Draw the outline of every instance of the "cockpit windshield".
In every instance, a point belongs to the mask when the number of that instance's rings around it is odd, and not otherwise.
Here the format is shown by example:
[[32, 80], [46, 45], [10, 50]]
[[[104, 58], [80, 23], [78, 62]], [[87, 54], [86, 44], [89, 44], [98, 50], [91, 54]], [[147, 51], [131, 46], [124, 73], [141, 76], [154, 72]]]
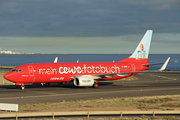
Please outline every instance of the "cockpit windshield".
[[15, 72], [21, 72], [23, 70], [19, 69], [13, 69], [10, 71]]

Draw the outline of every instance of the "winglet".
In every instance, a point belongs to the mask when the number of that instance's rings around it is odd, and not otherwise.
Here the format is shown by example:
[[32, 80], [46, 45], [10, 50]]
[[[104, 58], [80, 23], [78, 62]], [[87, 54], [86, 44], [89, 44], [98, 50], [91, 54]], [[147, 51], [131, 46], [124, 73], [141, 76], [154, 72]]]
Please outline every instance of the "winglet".
[[54, 61], [54, 63], [57, 63], [58, 59], [58, 57], [56, 57]]
[[162, 66], [158, 71], [162, 71], [165, 70], [166, 67], [170, 59], [170, 57], [168, 57], [168, 58]]

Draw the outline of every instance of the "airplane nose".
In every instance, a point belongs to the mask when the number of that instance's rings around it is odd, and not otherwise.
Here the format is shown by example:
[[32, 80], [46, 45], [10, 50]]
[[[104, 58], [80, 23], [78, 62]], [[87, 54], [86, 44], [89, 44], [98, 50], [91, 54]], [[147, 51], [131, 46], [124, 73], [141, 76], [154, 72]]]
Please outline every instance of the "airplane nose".
[[12, 80], [12, 75], [10, 73], [6, 73], [4, 76], [5, 79], [8, 80]]
[[8, 73], [4, 75], [4, 78], [8, 80], [9, 75], [8, 74]]

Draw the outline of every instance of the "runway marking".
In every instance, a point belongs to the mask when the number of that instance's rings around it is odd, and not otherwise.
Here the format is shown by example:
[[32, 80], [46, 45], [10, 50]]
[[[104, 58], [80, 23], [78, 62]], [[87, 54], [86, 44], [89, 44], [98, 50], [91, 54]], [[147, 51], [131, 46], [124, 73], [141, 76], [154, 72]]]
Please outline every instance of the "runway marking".
[[[177, 79], [174, 78], [166, 77], [165, 76], [160, 76], [160, 75], [147, 74], [151, 76], [155, 76], [160, 78], [165, 78], [166, 79], [174, 80], [174, 81], [177, 80]], [[170, 81], [168, 80], [168, 81]], [[167, 80], [166, 80], [167, 81]]]
[[132, 84], [130, 85], [121, 85], [124, 86], [137, 86], [141, 87], [144, 86], [142, 87], [147, 86], [151, 86], [149, 85], [138, 85]]
[[143, 91], [142, 91], [138, 89], [139, 90], [135, 90], [121, 91], [111, 91], [97, 92], [92, 92], [80, 93], [76, 93], [64, 94], [60, 94], [46, 95], [31, 96], [25, 96], [15, 97], [1, 98], [0, 97], [1, 101], [3, 99], [19, 99], [32, 98], [37, 97], [35, 98], [45, 97], [49, 97], [60, 96], [75, 95], [81, 95], [96, 94], [103, 94], [112, 93], [116, 93], [131, 92], [138, 92], [149, 91], [153, 91], [162, 90], [160, 91], [165, 90], [177, 90], [178, 89], [179, 91], [180, 88], [179, 87], [177, 88], [171, 88], [157, 89], [143, 89]]

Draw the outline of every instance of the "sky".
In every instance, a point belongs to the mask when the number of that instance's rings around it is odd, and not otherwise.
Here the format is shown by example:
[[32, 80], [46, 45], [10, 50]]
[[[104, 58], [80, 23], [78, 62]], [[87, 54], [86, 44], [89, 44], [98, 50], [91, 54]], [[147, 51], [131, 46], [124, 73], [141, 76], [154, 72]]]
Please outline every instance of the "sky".
[[9, 50], [14, 52], [29, 53], [59, 54], [65, 53], [80, 54], [131, 54], [134, 50], [147, 30], [153, 30], [153, 35], [150, 54], [180, 54], [180, 13], [179, 15], [180, 7], [180, 0], [101, 0], [0, 0], [0, 44], [1, 50]]

